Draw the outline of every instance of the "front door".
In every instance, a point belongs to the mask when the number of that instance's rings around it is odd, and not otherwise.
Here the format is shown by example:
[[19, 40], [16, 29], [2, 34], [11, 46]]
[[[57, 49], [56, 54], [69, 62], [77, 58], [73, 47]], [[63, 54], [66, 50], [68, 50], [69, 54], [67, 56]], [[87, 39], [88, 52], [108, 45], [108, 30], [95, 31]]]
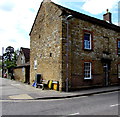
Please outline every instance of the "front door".
[[109, 85], [109, 64], [108, 63], [104, 63], [104, 67], [103, 65], [104, 69], [104, 85], [107, 86]]
[[30, 67], [28, 67], [30, 66], [26, 67], [25, 76], [25, 82], [29, 84], [30, 82]]

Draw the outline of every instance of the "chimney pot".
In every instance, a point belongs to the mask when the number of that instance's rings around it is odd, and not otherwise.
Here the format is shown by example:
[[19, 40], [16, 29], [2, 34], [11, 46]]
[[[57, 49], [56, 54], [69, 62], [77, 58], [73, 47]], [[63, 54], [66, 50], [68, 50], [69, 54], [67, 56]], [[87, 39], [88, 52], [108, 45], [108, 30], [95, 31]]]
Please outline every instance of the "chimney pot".
[[109, 9], [106, 10], [108, 14], [109, 10]]

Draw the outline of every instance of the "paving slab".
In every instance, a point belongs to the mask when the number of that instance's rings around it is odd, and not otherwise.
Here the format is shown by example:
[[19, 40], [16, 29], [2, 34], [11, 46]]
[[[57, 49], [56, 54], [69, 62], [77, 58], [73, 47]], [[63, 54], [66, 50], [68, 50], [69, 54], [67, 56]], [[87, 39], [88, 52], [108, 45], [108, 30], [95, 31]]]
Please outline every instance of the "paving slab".
[[34, 99], [32, 97], [27, 94], [19, 94], [21, 95], [17, 95], [9, 96], [10, 99]]

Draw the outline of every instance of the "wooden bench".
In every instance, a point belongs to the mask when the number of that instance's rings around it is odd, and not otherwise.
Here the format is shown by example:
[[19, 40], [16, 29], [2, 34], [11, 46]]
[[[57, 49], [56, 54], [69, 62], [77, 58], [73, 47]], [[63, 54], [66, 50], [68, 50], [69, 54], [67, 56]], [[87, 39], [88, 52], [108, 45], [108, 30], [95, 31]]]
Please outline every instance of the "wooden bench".
[[45, 87], [48, 87], [48, 80], [42, 80], [40, 84], [37, 83], [36, 86], [37, 89], [40, 85], [40, 89], [41, 88], [41, 86], [43, 91]]

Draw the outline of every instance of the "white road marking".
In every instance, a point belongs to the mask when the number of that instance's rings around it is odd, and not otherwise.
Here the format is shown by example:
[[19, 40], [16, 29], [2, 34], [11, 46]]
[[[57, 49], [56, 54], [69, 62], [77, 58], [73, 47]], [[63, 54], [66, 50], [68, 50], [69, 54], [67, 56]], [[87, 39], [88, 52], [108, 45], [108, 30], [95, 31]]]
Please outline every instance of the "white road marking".
[[120, 92], [120, 91], [115, 91], [113, 92], [108, 92], [97, 94], [93, 94], [96, 95], [100, 95], [104, 94], [104, 95], [113, 93]]
[[44, 100], [0, 100], [0, 102], [19, 102], [17, 103], [22, 102], [24, 103], [25, 102], [35, 102], [39, 101], [39, 102]]
[[18, 98], [20, 99], [12, 99], [14, 98], [5, 100], [0, 100], [0, 102], [42, 102], [40, 101], [44, 102], [42, 101], [46, 102], [50, 101], [48, 102], [53, 101], [60, 101], [64, 100], [62, 101], [67, 100], [71, 100], [77, 98], [84, 98], [89, 96], [83, 96], [81, 97], [77, 97], [71, 98], [57, 99], [35, 99], [37, 100], [32, 99], [28, 98], [30, 99], [24, 99], [26, 98], [22, 99]]
[[62, 101], [66, 100], [70, 100], [78, 98], [84, 98], [89, 96], [83, 96], [81, 97], [75, 97], [71, 98], [57, 99], [38, 99], [34, 100], [33, 98], [28, 98], [28, 96], [25, 100], [25, 96], [22, 100], [21, 97], [18, 99], [14, 97], [15, 98], [10, 99], [6, 99], [0, 100], [0, 102], [42, 102], [40, 101], [44, 102], [42, 101], [46, 102], [50, 101], [48, 102], [53, 101], [60, 101], [64, 100]]
[[70, 115], [79, 115], [80, 113], [78, 111], [77, 113], [69, 114]]
[[12, 84], [10, 85], [17, 86], [21, 84], [19, 84]]
[[72, 97], [75, 98], [85, 98], [90, 96], [81, 96], [79, 97]]
[[27, 102], [48, 102], [52, 101], [50, 102], [54, 101], [58, 101], [56, 100], [26, 100], [22, 99], [24, 100], [0, 100], [0, 104], [2, 102], [24, 102], [22, 103]]
[[112, 107], [119, 106], [120, 104], [113, 104], [115, 105], [110, 105], [110, 107]]

